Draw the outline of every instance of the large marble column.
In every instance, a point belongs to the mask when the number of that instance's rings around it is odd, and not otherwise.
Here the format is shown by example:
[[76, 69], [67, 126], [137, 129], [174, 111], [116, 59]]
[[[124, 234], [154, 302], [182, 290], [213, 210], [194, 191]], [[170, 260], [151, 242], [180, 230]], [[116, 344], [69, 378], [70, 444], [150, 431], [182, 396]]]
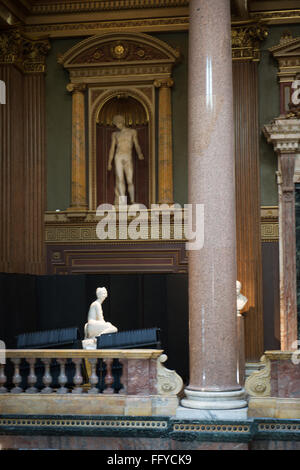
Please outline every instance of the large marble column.
[[235, 167], [231, 44], [231, 29], [230, 0], [191, 0], [190, 6], [189, 55], [189, 90], [188, 94], [189, 116], [189, 204], [204, 204], [204, 245], [202, 249], [189, 251], [189, 332], [190, 354], [190, 381], [177, 414], [179, 418], [196, 419], [245, 419], [247, 415], [247, 403], [244, 397], [244, 391], [237, 382], [237, 357], [238, 353], [236, 307], [236, 233], [235, 210]]
[[85, 137], [85, 94], [86, 85], [71, 83], [67, 85], [67, 90], [72, 93], [72, 180], [71, 205], [67, 212], [69, 216], [81, 216], [85, 214], [87, 209], [86, 173]]
[[173, 204], [173, 167], [172, 144], [172, 121], [171, 98], [171, 88], [173, 85], [173, 80], [170, 78], [162, 80], [155, 80], [154, 85], [159, 88], [159, 132], [158, 147], [159, 145], [158, 154], [158, 200], [159, 204]]
[[279, 218], [279, 241], [280, 291], [280, 328], [281, 350], [285, 350], [297, 349], [297, 289], [296, 266], [296, 237], [295, 214], [295, 199], [294, 180], [295, 162], [296, 154], [300, 153], [300, 119], [288, 118], [284, 116], [279, 116], [271, 124], [264, 126], [264, 133], [268, 141], [274, 145], [274, 149], [278, 156], [278, 170], [277, 174], [278, 190]]

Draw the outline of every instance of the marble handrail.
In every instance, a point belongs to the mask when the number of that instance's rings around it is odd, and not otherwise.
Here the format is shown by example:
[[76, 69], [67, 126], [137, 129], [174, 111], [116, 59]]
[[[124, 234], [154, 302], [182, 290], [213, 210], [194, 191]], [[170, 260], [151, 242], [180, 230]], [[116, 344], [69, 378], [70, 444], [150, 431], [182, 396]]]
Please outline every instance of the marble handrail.
[[5, 354], [7, 366], [0, 363], [0, 393], [18, 394], [23, 393], [40, 393], [47, 394], [54, 393], [65, 394], [70, 392], [74, 394], [88, 393], [97, 394], [101, 393], [108, 394], [119, 393], [129, 395], [155, 395], [160, 388], [158, 382], [162, 375], [160, 370], [165, 370], [168, 376], [177, 373], [170, 371], [162, 366], [166, 356], [162, 354], [162, 350], [150, 349], [112, 350], [82, 350], [69, 349], [54, 350], [48, 349], [39, 350], [19, 350], [6, 350]]

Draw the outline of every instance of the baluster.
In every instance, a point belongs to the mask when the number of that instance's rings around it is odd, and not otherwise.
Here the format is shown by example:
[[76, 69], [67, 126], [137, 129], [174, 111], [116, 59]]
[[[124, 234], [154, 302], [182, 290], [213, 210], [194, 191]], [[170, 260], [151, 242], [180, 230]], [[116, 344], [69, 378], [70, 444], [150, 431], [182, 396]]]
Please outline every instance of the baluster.
[[33, 385], [35, 385], [37, 381], [37, 377], [35, 374], [35, 363], [36, 359], [34, 358], [28, 358], [25, 360], [29, 363], [30, 369], [29, 374], [27, 380], [30, 387], [24, 391], [27, 393], [37, 393], [38, 391], [38, 389]]
[[89, 394], [97, 394], [99, 393], [99, 389], [95, 386], [99, 383], [98, 382], [99, 379], [96, 373], [97, 358], [90, 358], [88, 360], [91, 365], [91, 372], [89, 380], [91, 387], [88, 391]]
[[72, 391], [72, 393], [77, 394], [78, 394], [82, 393], [83, 389], [79, 386], [82, 384], [83, 380], [83, 378], [81, 374], [81, 358], [74, 358], [73, 361], [75, 364], [75, 374], [73, 380], [75, 387]]
[[6, 383], [7, 379], [5, 373], [5, 364], [0, 363], [0, 393], [7, 393], [7, 388], [3, 386]]
[[60, 373], [58, 379], [58, 381], [60, 385], [60, 387], [57, 391], [58, 394], [65, 394], [69, 391], [68, 390], [65, 386], [65, 385], [67, 382], [67, 377], [65, 371], [66, 359], [58, 359], [58, 363], [60, 364]]
[[114, 393], [114, 389], [110, 386], [112, 386], [114, 382], [114, 378], [112, 374], [112, 368], [113, 358], [107, 358], [109, 359], [104, 359], [105, 365], [106, 363], [106, 368], [105, 383], [106, 387], [103, 392], [105, 394], [110, 394]]
[[19, 368], [20, 368], [21, 359], [19, 358], [13, 358], [15, 359], [11, 359], [14, 365], [14, 374], [12, 380], [12, 381], [15, 386], [15, 387], [11, 389], [11, 393], [16, 393], [14, 394], [22, 393], [23, 391], [23, 389], [18, 385], [21, 383], [22, 379]]
[[42, 381], [45, 386], [42, 390], [41, 393], [45, 393], [44, 394], [48, 393], [52, 393], [53, 391], [50, 385], [52, 382], [52, 377], [50, 371], [51, 358], [43, 358], [42, 361], [44, 363], [45, 367], [44, 375]]
[[122, 386], [119, 393], [123, 394], [127, 394], [128, 380], [128, 359], [124, 358], [125, 359], [120, 359], [119, 363], [120, 362], [122, 366], [122, 373], [120, 378], [120, 382]]

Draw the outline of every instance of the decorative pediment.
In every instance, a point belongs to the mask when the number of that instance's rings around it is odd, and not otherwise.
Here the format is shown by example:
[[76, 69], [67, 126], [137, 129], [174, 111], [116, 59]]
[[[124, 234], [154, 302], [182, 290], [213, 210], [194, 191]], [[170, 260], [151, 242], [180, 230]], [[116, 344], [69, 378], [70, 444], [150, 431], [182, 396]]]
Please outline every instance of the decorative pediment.
[[[77, 77], [81, 68], [90, 69], [88, 75], [93, 74], [92, 69], [100, 69], [100, 74], [103, 67], [111, 66], [112, 67], [133, 67], [142, 66], [154, 66], [163, 64], [171, 71], [172, 67], [179, 58], [179, 51], [174, 49], [164, 42], [142, 33], [131, 33], [123, 34], [110, 33], [91, 37], [82, 41], [73, 47], [58, 59], [61, 64], [70, 71], [71, 77], [73, 71], [77, 70]], [[140, 71], [145, 72], [144, 68]]]
[[269, 50], [277, 60], [279, 65], [279, 71], [278, 76], [282, 77], [281, 81], [293, 81], [295, 77], [300, 71], [300, 37], [293, 38], [291, 34], [287, 30], [282, 36], [279, 44], [269, 49]]
[[273, 53], [273, 56], [277, 58], [282, 57], [291, 57], [300, 56], [300, 37], [294, 38], [293, 38], [291, 34], [287, 33], [286, 33], [281, 37], [280, 44], [278, 45], [274, 46], [268, 50]]

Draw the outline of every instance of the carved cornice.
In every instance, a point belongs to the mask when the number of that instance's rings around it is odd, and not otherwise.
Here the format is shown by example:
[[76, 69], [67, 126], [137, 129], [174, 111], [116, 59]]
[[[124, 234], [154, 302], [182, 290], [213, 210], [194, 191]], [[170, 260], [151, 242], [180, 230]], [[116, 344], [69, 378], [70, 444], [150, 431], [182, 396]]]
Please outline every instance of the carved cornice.
[[260, 61], [260, 42], [264, 40], [268, 35], [268, 31], [266, 27], [260, 24], [247, 23], [246, 24], [238, 25], [233, 25], [231, 30], [232, 42], [232, 56], [233, 60], [245, 60]]
[[268, 142], [273, 144], [275, 151], [279, 153], [298, 153], [300, 150], [300, 120], [292, 117], [280, 116], [272, 121], [270, 124], [264, 126], [263, 131], [266, 138]]
[[259, 21], [268, 24], [280, 24], [289, 23], [300, 22], [300, 9], [294, 9], [290, 10], [280, 10], [256, 12], [250, 12], [250, 18], [255, 21]]
[[96, 12], [129, 9], [161, 8], [186, 7], [190, 4], [188, 0], [117, 0], [119, 1], [111, 0], [91, 0], [83, 2], [77, 2], [67, 1], [59, 3], [59, 2], [44, 4], [34, 4], [31, 11], [35, 15], [39, 15], [71, 13]]
[[10, 64], [14, 64], [20, 68], [23, 72], [28, 73], [44, 72], [46, 67], [45, 62], [46, 55], [50, 49], [50, 44], [48, 40], [31, 40], [24, 36], [17, 28], [13, 30], [3, 31], [0, 35], [0, 63]]
[[137, 18], [120, 20], [102, 21], [89, 21], [89, 20], [78, 22], [57, 23], [49, 24], [26, 25], [25, 28], [26, 33], [32, 37], [41, 36], [41, 34], [46, 34], [50, 37], [87, 36], [97, 34], [102, 31], [111, 32], [118, 32], [118, 33], [126, 31], [137, 32], [149, 32], [172, 31], [184, 31], [188, 30], [189, 24], [188, 14], [181, 16], [171, 16], [160, 18]]

